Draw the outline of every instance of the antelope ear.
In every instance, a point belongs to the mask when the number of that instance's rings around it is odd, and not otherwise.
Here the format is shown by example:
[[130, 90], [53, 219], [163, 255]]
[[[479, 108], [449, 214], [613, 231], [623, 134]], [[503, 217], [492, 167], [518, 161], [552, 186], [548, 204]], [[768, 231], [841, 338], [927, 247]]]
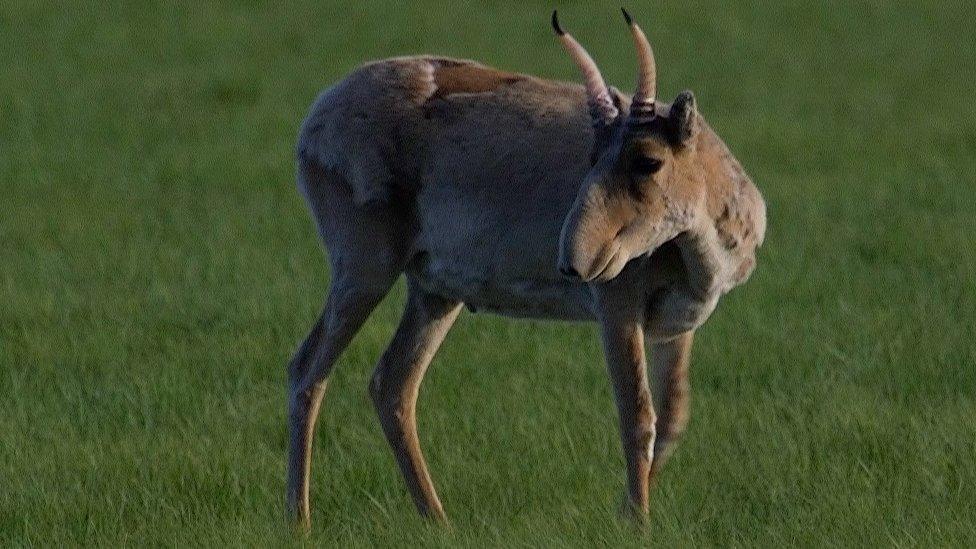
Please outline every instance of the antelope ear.
[[672, 143], [678, 146], [687, 146], [696, 135], [698, 130], [698, 119], [696, 103], [694, 95], [691, 91], [683, 91], [677, 97], [671, 106], [668, 117], [668, 122]]

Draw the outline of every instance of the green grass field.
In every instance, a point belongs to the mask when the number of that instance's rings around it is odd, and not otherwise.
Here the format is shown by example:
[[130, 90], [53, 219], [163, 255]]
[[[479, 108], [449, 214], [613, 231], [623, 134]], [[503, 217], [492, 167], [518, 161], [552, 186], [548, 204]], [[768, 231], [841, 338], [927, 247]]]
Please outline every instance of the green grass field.
[[[763, 1], [631, 3], [656, 47], [663, 98], [693, 88], [705, 117], [728, 142], [766, 196], [770, 228], [751, 282], [730, 294], [698, 334], [692, 366], [693, 406], [691, 427], [653, 493], [650, 527], [639, 531], [617, 516], [625, 478], [611, 397], [595, 326], [515, 321], [464, 312], [430, 369], [420, 401], [420, 436], [454, 529], [429, 527], [416, 516], [365, 392], [366, 382], [400, 315], [402, 283], [377, 310], [338, 365], [323, 409], [313, 466], [313, 529], [306, 541], [293, 537], [284, 522], [285, 363], [313, 321], [328, 288], [329, 273], [293, 177], [293, 147], [298, 125], [319, 90], [365, 60], [408, 53], [432, 52], [473, 58], [508, 69], [572, 81], [577, 74], [547, 27], [551, 3], [510, 1], [422, 3], [370, 2], [367, 9], [311, 0], [287, 7], [253, 1], [64, 3], [2, 0], [0, 18], [0, 545], [226, 545], [645, 546], [973, 546], [976, 542], [976, 115], [972, 101], [976, 67], [972, 7], [967, 1], [772, 3]], [[628, 90], [635, 79], [632, 45], [615, 5], [561, 4], [562, 20], [595, 55], [610, 82]]]

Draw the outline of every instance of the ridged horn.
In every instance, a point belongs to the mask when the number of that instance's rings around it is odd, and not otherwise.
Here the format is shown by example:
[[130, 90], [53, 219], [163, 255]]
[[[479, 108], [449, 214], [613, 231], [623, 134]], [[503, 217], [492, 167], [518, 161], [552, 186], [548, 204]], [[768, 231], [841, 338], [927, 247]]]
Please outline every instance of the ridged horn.
[[564, 48], [579, 68], [585, 84], [591, 116], [596, 124], [609, 124], [618, 116], [619, 112], [612, 99], [608, 88], [595, 62], [583, 47], [568, 33], [559, 25], [557, 11], [553, 10], [551, 22], [553, 28]]
[[656, 97], [656, 66], [652, 48], [646, 36], [640, 27], [626, 10], [621, 8], [626, 22], [631, 30], [638, 59], [638, 72], [637, 85], [631, 105], [631, 116], [635, 118], [653, 117], [655, 115], [654, 104]]

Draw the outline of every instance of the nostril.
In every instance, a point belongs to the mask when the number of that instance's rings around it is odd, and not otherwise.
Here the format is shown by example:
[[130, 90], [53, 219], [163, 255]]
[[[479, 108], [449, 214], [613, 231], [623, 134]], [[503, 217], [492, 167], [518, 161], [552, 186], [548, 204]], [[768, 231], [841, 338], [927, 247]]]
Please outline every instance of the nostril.
[[579, 278], [578, 272], [571, 266], [560, 266], [559, 271], [565, 276], [575, 278]]

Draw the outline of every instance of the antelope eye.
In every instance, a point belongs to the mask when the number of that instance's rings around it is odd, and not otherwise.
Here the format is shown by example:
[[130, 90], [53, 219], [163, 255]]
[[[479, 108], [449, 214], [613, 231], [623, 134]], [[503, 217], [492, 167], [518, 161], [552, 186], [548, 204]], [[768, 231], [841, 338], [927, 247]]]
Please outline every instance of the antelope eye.
[[656, 158], [645, 156], [636, 156], [633, 161], [632, 166], [632, 171], [639, 176], [649, 176], [659, 171], [662, 166], [662, 161]]

